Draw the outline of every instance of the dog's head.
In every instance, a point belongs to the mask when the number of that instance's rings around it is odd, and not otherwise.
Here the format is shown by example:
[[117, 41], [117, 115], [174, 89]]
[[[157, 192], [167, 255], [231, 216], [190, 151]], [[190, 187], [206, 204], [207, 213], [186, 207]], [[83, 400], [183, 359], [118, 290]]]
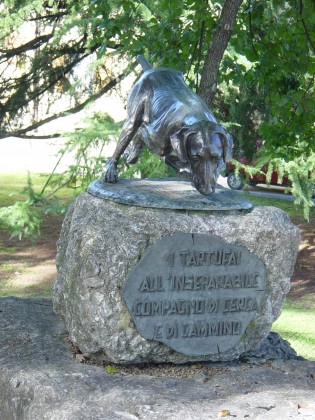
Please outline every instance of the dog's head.
[[232, 154], [232, 138], [222, 126], [211, 121], [199, 121], [190, 126], [184, 127], [170, 137], [173, 150], [181, 161], [190, 165], [192, 179], [195, 187], [202, 195], [208, 195], [214, 192], [219, 174], [219, 167], [229, 160]]

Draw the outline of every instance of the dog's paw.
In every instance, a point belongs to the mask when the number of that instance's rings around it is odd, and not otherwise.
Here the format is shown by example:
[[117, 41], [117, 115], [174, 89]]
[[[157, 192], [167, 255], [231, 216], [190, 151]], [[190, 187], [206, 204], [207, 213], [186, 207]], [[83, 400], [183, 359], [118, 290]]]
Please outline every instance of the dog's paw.
[[115, 165], [112, 161], [108, 161], [106, 165], [105, 171], [103, 177], [103, 182], [108, 183], [117, 183], [118, 181], [118, 173], [116, 169]]

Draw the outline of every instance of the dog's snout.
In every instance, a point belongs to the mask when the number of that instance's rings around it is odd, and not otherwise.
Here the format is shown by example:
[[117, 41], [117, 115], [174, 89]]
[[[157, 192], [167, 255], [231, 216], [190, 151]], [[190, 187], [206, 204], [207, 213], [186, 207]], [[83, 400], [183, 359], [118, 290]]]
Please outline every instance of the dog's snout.
[[203, 187], [197, 188], [197, 189], [201, 194], [206, 196], [210, 195], [215, 192], [215, 189], [211, 186], [207, 187], [209, 188], [205, 188]]
[[201, 194], [206, 196], [214, 193], [216, 185], [217, 178], [216, 174], [217, 164], [216, 160], [209, 159], [209, 160], [204, 161], [192, 166], [192, 172], [193, 174], [192, 178], [194, 186]]

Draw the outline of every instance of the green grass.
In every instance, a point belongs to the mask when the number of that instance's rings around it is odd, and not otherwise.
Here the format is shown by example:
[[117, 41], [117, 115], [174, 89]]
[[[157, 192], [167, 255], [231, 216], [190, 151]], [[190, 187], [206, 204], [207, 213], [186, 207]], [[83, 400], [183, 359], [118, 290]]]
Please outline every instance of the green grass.
[[[293, 200], [288, 200], [279, 198], [261, 197], [255, 196], [244, 192], [244, 197], [254, 205], [272, 206], [279, 208], [288, 213], [290, 217], [298, 217], [303, 218], [303, 206], [294, 204]], [[310, 208], [310, 218], [315, 217], [315, 207]]]
[[32, 285], [20, 287], [17, 287], [11, 284], [10, 281], [2, 283], [0, 280], [0, 298], [12, 296], [23, 298], [51, 298], [52, 294], [52, 287], [50, 284], [46, 285]]
[[[16, 201], [25, 200], [29, 197], [25, 189], [28, 183], [28, 173], [18, 174], [0, 174], [0, 207], [9, 206], [13, 205]], [[36, 193], [40, 193], [49, 175], [45, 174], [31, 174], [31, 180], [33, 188]], [[64, 188], [57, 192], [58, 197], [64, 200], [71, 200], [73, 197], [73, 190]], [[52, 190], [52, 188], [48, 187], [44, 194], [49, 194]]]
[[290, 342], [291, 345], [297, 353], [299, 355], [311, 360], [315, 360], [315, 307], [306, 309], [300, 309], [301, 302], [297, 305], [291, 301], [287, 301], [284, 305], [282, 314], [276, 322], [272, 325], [272, 330], [277, 332], [285, 339]]
[[[23, 190], [27, 183], [27, 174], [0, 174], [0, 186], [1, 184], [0, 193], [0, 207], [13, 205], [17, 200], [23, 200], [27, 199], [27, 195]], [[39, 183], [41, 179], [41, 175], [34, 175], [34, 182], [36, 178], [37, 183]]]
[[0, 252], [4, 252], [4, 250], [7, 254], [10, 253], [12, 254], [16, 249], [16, 247], [14, 246], [5, 246], [1, 244], [0, 245]]

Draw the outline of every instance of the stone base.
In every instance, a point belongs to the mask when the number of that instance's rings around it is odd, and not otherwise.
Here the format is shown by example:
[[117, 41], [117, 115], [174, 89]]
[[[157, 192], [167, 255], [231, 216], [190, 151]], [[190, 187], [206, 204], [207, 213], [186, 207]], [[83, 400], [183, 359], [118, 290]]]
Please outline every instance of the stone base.
[[[286, 213], [274, 207], [256, 207], [248, 214], [217, 216], [203, 212], [132, 207], [105, 200], [83, 193], [78, 198], [66, 215], [58, 245], [57, 265], [58, 276], [54, 286], [54, 309], [63, 319], [72, 341], [79, 347], [83, 354], [116, 363], [135, 363], [164, 362], [183, 363], [193, 361], [216, 361], [233, 360], [245, 352], [255, 349], [268, 334], [272, 324], [280, 314], [284, 298], [289, 289], [291, 275], [294, 267], [299, 244], [299, 230], [291, 222]], [[160, 240], [179, 234], [193, 234], [195, 233], [215, 237], [228, 243], [231, 247], [236, 246], [244, 247], [263, 263], [266, 272], [264, 295], [246, 330], [232, 348], [212, 354], [193, 356], [183, 354], [158, 341], [146, 339], [141, 336], [125, 303], [122, 294], [127, 279], [153, 244]]]
[[[290, 360], [296, 358], [292, 349], [287, 353], [288, 346], [278, 337], [282, 344], [271, 350], [271, 358], [278, 357], [283, 360], [267, 361], [266, 346], [256, 355], [265, 359], [253, 359], [253, 355], [247, 356], [248, 363], [225, 363], [182, 366], [165, 365], [138, 367], [118, 367], [115, 374], [107, 373], [104, 367], [78, 363], [71, 352], [64, 327], [52, 310], [51, 301], [46, 299], [22, 299], [9, 297], [0, 300], [0, 420], [124, 420], [128, 419], [157, 420], [179, 420], [183, 419], [200, 420], [217, 419], [220, 410], [229, 409], [231, 417], [257, 419], [310, 419], [315, 417], [314, 384], [315, 362]], [[276, 344], [274, 339], [265, 341]]]

